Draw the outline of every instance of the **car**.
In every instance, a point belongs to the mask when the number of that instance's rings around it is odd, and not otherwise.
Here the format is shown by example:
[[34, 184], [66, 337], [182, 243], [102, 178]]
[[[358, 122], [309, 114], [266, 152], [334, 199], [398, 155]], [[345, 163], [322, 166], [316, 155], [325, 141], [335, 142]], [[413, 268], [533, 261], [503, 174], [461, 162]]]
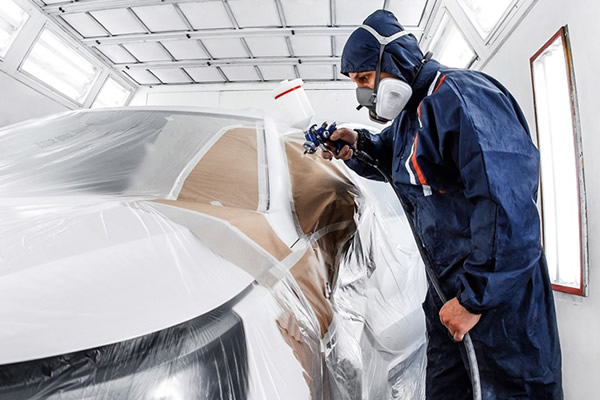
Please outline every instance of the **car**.
[[421, 303], [427, 290], [424, 269], [409, 228], [392, 190], [382, 183], [363, 180], [339, 162], [304, 153], [302, 131], [283, 126], [267, 113], [186, 108], [133, 107], [129, 108], [73, 111], [0, 129], [0, 399], [269, 399], [376, 398], [419, 399], [424, 397], [425, 327]]

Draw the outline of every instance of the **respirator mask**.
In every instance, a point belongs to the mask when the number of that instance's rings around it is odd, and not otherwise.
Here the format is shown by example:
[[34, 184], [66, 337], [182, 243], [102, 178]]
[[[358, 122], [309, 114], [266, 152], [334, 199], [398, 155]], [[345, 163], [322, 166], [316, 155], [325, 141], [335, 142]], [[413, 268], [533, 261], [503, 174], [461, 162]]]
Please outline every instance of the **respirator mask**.
[[[384, 124], [396, 118], [406, 106], [412, 95], [412, 90], [411, 85], [399, 79], [388, 78], [381, 80], [381, 67], [384, 50], [386, 45], [399, 38], [410, 33], [406, 31], [402, 31], [388, 37], [383, 37], [374, 29], [366, 24], [359, 27], [365, 29], [375, 37], [380, 44], [380, 48], [376, 71], [374, 89], [366, 88], [356, 88], [356, 94], [359, 105], [357, 111], [363, 107], [368, 108], [370, 119], [376, 122]], [[421, 67], [430, 58], [430, 54], [421, 62]], [[420, 67], [415, 76], [417, 76], [421, 69]]]

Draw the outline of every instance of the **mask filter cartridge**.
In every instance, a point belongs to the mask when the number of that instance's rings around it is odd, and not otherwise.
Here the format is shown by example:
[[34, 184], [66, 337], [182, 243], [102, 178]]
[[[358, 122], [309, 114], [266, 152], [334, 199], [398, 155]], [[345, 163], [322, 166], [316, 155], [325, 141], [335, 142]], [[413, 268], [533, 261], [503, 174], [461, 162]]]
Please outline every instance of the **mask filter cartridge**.
[[376, 101], [376, 114], [381, 118], [390, 121], [396, 118], [405, 107], [412, 95], [412, 91], [411, 86], [402, 80], [391, 78], [388, 78], [381, 80], [378, 89]]

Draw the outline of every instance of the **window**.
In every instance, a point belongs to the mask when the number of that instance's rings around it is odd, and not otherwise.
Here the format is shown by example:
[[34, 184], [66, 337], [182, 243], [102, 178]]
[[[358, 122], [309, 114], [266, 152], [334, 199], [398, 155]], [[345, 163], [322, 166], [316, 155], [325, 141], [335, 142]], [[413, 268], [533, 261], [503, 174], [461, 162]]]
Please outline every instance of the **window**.
[[131, 91], [124, 87], [112, 78], [108, 78], [104, 84], [92, 106], [92, 108], [117, 107], [124, 106], [131, 92]]
[[496, 0], [492, 1], [486, 0], [459, 0], [462, 7], [482, 39], [486, 40], [494, 30], [515, 0]]
[[449, 67], [464, 68], [468, 68], [477, 57], [475, 52], [458, 28], [456, 24], [450, 17], [448, 13], [445, 13], [430, 43], [429, 50], [433, 53], [433, 57], [441, 63]]
[[578, 122], [575, 83], [567, 28], [564, 27], [530, 59], [534, 94], [538, 141], [541, 155], [541, 195], [544, 249], [547, 257], [551, 280], [555, 289], [576, 294], [585, 295], [587, 284], [587, 248], [584, 244], [587, 230], [585, 212], [585, 199], [580, 131]]
[[431, 15], [427, 20], [424, 32], [420, 42], [422, 48], [432, 51], [435, 59], [448, 66], [458, 68], [471, 68], [482, 71], [506, 38], [530, 11], [538, 0], [439, 0], [431, 3], [435, 3], [432, 8]]
[[68, 98], [81, 105], [87, 96], [100, 70], [74, 49], [64, 40], [46, 28], [42, 32], [20, 69], [47, 86], [56, 90]]
[[15, 38], [25, 24], [29, 17], [29, 15], [18, 5], [12, 0], [3, 0], [0, 4], [0, 58], [4, 58]]

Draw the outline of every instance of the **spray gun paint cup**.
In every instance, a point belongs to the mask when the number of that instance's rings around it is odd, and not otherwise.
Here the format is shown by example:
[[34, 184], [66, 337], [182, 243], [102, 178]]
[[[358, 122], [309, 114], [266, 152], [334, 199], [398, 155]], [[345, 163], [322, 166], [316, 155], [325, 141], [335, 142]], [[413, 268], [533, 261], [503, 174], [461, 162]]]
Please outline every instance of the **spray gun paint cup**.
[[307, 97], [303, 87], [303, 81], [300, 79], [286, 80], [281, 82], [277, 88], [273, 90], [273, 95], [278, 108], [283, 120], [291, 127], [306, 130], [310, 124], [311, 120], [314, 115], [313, 109]]

